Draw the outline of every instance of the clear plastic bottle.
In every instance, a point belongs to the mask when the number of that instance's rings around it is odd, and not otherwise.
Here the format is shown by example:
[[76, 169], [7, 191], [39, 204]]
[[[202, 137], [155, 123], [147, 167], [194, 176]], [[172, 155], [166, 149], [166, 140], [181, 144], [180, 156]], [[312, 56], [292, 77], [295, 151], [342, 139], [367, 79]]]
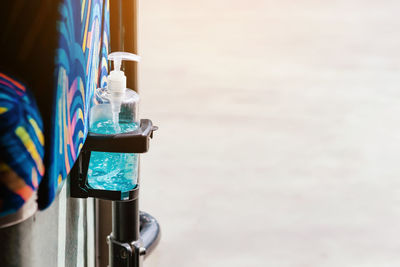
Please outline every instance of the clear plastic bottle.
[[[139, 95], [131, 89], [126, 88], [126, 78], [124, 74], [120, 69], [121, 64], [121, 60], [128, 60], [139, 61], [139, 57], [133, 54], [122, 52], [116, 52], [109, 55], [109, 59], [114, 61], [114, 69], [107, 78], [107, 87], [96, 89], [93, 99], [93, 103], [90, 112], [90, 124], [89, 131], [94, 133], [109, 134], [122, 133], [136, 130], [139, 126], [138, 113]], [[89, 165], [88, 176], [88, 183], [92, 188], [97, 189], [120, 191], [125, 192], [133, 189], [137, 186], [139, 154], [130, 153], [92, 152]]]

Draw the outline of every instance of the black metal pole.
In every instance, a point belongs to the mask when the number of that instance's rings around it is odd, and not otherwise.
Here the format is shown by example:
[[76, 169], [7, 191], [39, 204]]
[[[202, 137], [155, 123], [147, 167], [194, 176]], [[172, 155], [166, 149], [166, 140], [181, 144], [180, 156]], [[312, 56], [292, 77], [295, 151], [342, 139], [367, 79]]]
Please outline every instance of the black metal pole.
[[137, 197], [136, 199], [129, 201], [113, 201], [112, 206], [112, 235], [114, 239], [122, 243], [126, 242], [129, 243], [140, 239], [140, 234], [139, 209], [139, 201]]
[[140, 239], [140, 228], [139, 205], [138, 197], [130, 201], [112, 201], [112, 234], [108, 237], [109, 249], [109, 267], [138, 267], [142, 266], [141, 262], [146, 250], [142, 247], [142, 243]]
[[[122, 51], [138, 54], [137, 38], [138, 10], [138, 0], [112, 0], [110, 3], [110, 46], [111, 52]], [[127, 78], [127, 88], [133, 89], [134, 91], [138, 92], [137, 66], [136, 62], [125, 61], [123, 64], [123, 69]]]

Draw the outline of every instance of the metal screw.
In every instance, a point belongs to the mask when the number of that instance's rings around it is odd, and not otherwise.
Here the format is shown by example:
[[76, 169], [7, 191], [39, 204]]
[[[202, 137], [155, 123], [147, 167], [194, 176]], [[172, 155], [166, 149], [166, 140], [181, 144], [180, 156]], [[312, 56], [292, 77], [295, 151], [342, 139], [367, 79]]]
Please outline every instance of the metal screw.
[[128, 255], [127, 251], [125, 249], [121, 249], [120, 252], [120, 256], [122, 259], [126, 259]]
[[140, 247], [139, 250], [139, 255], [142, 256], [146, 254], [146, 249], [144, 247]]

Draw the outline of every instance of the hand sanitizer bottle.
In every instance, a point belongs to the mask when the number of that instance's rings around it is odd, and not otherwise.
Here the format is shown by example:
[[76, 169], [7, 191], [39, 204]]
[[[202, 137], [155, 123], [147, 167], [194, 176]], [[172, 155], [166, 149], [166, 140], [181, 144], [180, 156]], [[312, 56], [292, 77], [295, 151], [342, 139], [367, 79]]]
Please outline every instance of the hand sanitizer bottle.
[[[133, 90], [126, 88], [126, 77], [121, 68], [121, 60], [139, 61], [140, 57], [134, 54], [123, 52], [115, 52], [108, 55], [108, 59], [114, 61], [114, 68], [107, 77], [107, 87], [96, 89], [90, 111], [90, 124], [89, 131], [94, 133], [107, 134], [111, 134], [122, 133], [136, 130], [139, 126], [138, 117], [138, 109], [139, 95]], [[126, 192], [133, 189], [137, 186], [138, 170], [138, 154], [128, 153], [92, 152], [89, 165], [88, 176], [88, 185], [94, 189], [110, 190]]]

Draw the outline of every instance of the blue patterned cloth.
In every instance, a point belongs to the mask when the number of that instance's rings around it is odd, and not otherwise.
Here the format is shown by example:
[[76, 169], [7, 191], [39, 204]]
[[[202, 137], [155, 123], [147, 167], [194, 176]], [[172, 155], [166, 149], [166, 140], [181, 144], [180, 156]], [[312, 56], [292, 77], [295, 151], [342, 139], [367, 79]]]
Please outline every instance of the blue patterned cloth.
[[40, 194], [39, 201], [39, 207], [43, 209], [50, 205], [68, 175], [82, 148], [88, 132], [88, 116], [94, 89], [100, 85], [100, 81], [104, 81], [104, 77], [107, 73], [107, 59], [109, 39], [109, 29], [108, 25], [109, 17], [109, 2], [100, 0], [75, 1], [65, 0], [60, 6], [61, 17], [57, 28], [59, 36], [58, 47], [56, 51], [55, 88], [56, 100], [53, 104], [54, 115], [52, 119], [52, 128], [50, 143], [46, 150], [49, 154], [49, 162], [41, 190], [45, 190], [46, 194]]
[[41, 118], [34, 100], [28, 89], [23, 84], [12, 78], [4, 73], [0, 72], [0, 175], [0, 217], [15, 212], [32, 196], [33, 192], [37, 189], [45, 170], [43, 162], [44, 150], [44, 137], [42, 132], [43, 126]]
[[[41, 24], [32, 23], [32, 27], [37, 27], [35, 31], [20, 25], [11, 18], [7, 21], [3, 31], [9, 43], [14, 42], [19, 44], [8, 46], [3, 57], [26, 55], [23, 59], [27, 64], [21, 64], [8, 58], [6, 62], [0, 60], [0, 83], [0, 217], [18, 210], [39, 186], [38, 201], [39, 209], [45, 209], [52, 203], [78, 157], [88, 132], [88, 117], [92, 96], [95, 88], [105, 85], [108, 66], [107, 56], [109, 52], [109, 0], [62, 0], [56, 3], [59, 12], [48, 12], [47, 7], [34, 5], [29, 1], [17, 6], [19, 11], [31, 16], [30, 8], [35, 7], [35, 17], [40, 16], [45, 21]], [[40, 63], [28, 56], [38, 52], [54, 57], [54, 69], [43, 71]], [[29, 43], [20, 42], [26, 37], [36, 44], [41, 43], [46, 36], [50, 39], [56, 36], [53, 48], [35, 46], [39, 51], [29, 50]], [[43, 88], [32, 86], [29, 82], [35, 81], [36, 73], [50, 80], [54, 88]], [[20, 77], [28, 81], [25, 85], [6, 74], [11, 70]], [[6, 35], [16, 27], [20, 30], [14, 35]], [[20, 66], [38, 66], [28, 71]], [[40, 100], [37, 107], [32, 94]], [[15, 8], [14, 3], [9, 1], [9, 9]], [[43, 111], [43, 123], [38, 111]], [[3, 15], [7, 16], [7, 11], [3, 8]], [[57, 25], [57, 30], [52, 26]]]

